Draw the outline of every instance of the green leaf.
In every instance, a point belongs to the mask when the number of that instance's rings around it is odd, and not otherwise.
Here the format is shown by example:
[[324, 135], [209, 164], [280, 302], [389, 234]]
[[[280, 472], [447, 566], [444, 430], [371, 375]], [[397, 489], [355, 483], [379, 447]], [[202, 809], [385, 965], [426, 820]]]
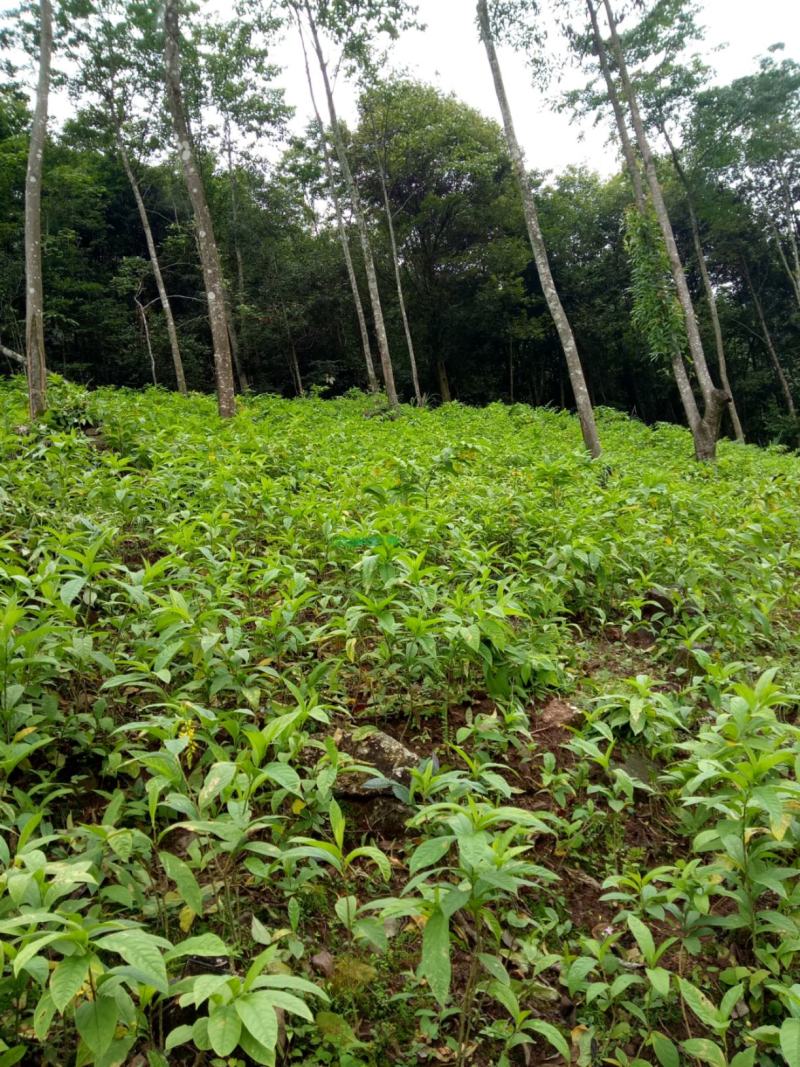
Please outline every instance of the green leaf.
[[65, 582], [60, 591], [60, 599], [65, 606], [70, 606], [82, 591], [86, 583], [86, 578], [82, 577], [76, 577]]
[[721, 1022], [718, 1010], [708, 997], [684, 978], [679, 977], [678, 981], [683, 999], [697, 1017], [708, 1026], [716, 1030], [726, 1030], [726, 1025]]
[[237, 770], [236, 764], [231, 762], [219, 762], [213, 764], [208, 772], [198, 797], [198, 805], [201, 811], [232, 782]]
[[782, 1054], [789, 1067], [800, 1067], [800, 1018], [786, 1018], [783, 1023], [780, 1030], [780, 1046]]
[[242, 1023], [253, 1038], [260, 1044], [269, 1050], [273, 1050], [276, 1046], [278, 1037], [278, 1023], [276, 1014], [270, 994], [262, 992], [253, 992], [238, 998], [234, 1001], [235, 1009]]
[[241, 1031], [241, 1021], [234, 1003], [229, 1003], [218, 1007], [208, 1018], [208, 1038], [212, 1048], [218, 1056], [225, 1057], [231, 1054], [238, 1044]]
[[419, 845], [412, 855], [409, 864], [409, 873], [413, 875], [418, 871], [436, 864], [448, 853], [454, 840], [453, 836], [428, 838]]
[[669, 971], [661, 967], [654, 968], [646, 968], [646, 974], [654, 989], [661, 997], [666, 999], [669, 995], [671, 975]]
[[691, 1056], [714, 1067], [727, 1067], [727, 1059], [722, 1049], [712, 1041], [705, 1039], [692, 1039], [683, 1042], [681, 1048]]
[[59, 1013], [63, 1013], [66, 1006], [74, 997], [83, 985], [88, 973], [91, 957], [88, 953], [83, 953], [64, 958], [53, 971], [50, 980], [50, 993], [54, 1004]]
[[96, 1058], [102, 1056], [112, 1043], [118, 1019], [118, 1008], [115, 998], [99, 996], [96, 1000], [82, 1002], [75, 1011], [75, 1024], [79, 1035]]
[[292, 794], [301, 798], [303, 797], [301, 781], [297, 771], [287, 763], [273, 762], [264, 767], [262, 772], [266, 777]]
[[424, 929], [420, 973], [426, 979], [433, 994], [440, 1005], [444, 1005], [448, 997], [451, 979], [450, 940], [448, 919], [437, 905], [426, 923]]
[[570, 1063], [572, 1059], [570, 1048], [566, 1040], [559, 1030], [551, 1024], [540, 1020], [533, 1020], [527, 1023], [527, 1027], [541, 1036], [545, 1038], [548, 1042], [564, 1059], [566, 1063]]
[[179, 893], [184, 901], [196, 915], [202, 915], [204, 910], [203, 903], [203, 894], [191, 869], [187, 863], [179, 858], [167, 852], [159, 852], [159, 858], [168, 876], [176, 885]]
[[180, 1045], [191, 1041], [193, 1036], [193, 1027], [185, 1024], [175, 1028], [167, 1035], [165, 1043], [165, 1051], [169, 1052], [174, 1048]]
[[653, 1049], [661, 1067], [681, 1067], [680, 1055], [676, 1046], [671, 1039], [659, 1032], [654, 1032], [651, 1036], [651, 1041]]
[[168, 991], [167, 975], [165, 962], [160, 946], [171, 947], [165, 939], [156, 937], [138, 929], [119, 931], [109, 934], [95, 942], [97, 948], [117, 953], [132, 967], [140, 973], [147, 982], [160, 992], [164, 993]]
[[631, 933], [634, 937], [644, 959], [647, 963], [652, 965], [656, 954], [654, 940], [650, 931], [646, 925], [635, 915], [629, 914], [627, 917], [627, 924]]
[[228, 947], [216, 934], [206, 933], [185, 939], [167, 951], [164, 956], [164, 960], [168, 963], [187, 956], [212, 957], [227, 957], [230, 953]]
[[757, 1049], [754, 1044], [752, 1047], [736, 1054], [730, 1062], [730, 1067], [754, 1067]]
[[38, 1041], [43, 1042], [46, 1038], [55, 1013], [56, 1009], [49, 991], [46, 991], [40, 998], [34, 1011], [33, 1018], [33, 1030]]

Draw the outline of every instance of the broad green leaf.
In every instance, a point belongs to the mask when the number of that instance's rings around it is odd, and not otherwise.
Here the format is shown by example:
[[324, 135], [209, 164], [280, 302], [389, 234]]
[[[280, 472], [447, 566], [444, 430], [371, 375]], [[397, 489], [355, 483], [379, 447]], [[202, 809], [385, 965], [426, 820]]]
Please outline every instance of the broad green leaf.
[[757, 1052], [757, 1048], [754, 1044], [752, 1047], [736, 1054], [730, 1062], [729, 1067], [754, 1067]]
[[564, 1059], [566, 1063], [570, 1063], [572, 1058], [570, 1048], [565, 1038], [555, 1026], [542, 1020], [533, 1020], [528, 1022], [527, 1027], [545, 1038], [548, 1042]]
[[159, 852], [159, 858], [168, 876], [176, 885], [179, 893], [184, 901], [196, 915], [203, 915], [203, 895], [192, 870], [186, 862], [167, 852]]
[[50, 980], [50, 992], [54, 1005], [61, 1014], [67, 1005], [74, 997], [84, 984], [92, 957], [87, 952], [63, 958], [53, 971]]
[[101, 996], [96, 1000], [83, 1001], [75, 1011], [75, 1022], [78, 1033], [95, 1057], [100, 1057], [111, 1046], [118, 1019], [118, 1008], [115, 998]]
[[165, 961], [161, 947], [170, 947], [166, 940], [136, 929], [120, 931], [107, 935], [95, 942], [96, 948], [117, 953], [132, 967], [140, 973], [147, 982], [160, 992], [164, 993], [168, 991], [167, 975]]
[[654, 989], [661, 997], [666, 999], [669, 995], [671, 975], [669, 971], [661, 967], [654, 968], [646, 968], [646, 974], [650, 982]]
[[272, 762], [264, 767], [262, 772], [267, 778], [296, 796], [303, 798], [301, 780], [296, 770], [287, 763], [279, 762]]
[[211, 1047], [218, 1056], [229, 1056], [239, 1044], [239, 1036], [242, 1030], [242, 1025], [234, 1004], [223, 1004], [219, 1007], [215, 1008], [208, 1018], [208, 1038], [211, 1043]]
[[691, 1039], [681, 1043], [683, 1050], [691, 1056], [714, 1067], [727, 1067], [727, 1060], [724, 1051], [712, 1041], [705, 1039]]
[[207, 774], [203, 785], [198, 796], [198, 805], [201, 811], [207, 807], [233, 780], [237, 770], [236, 764], [231, 762], [219, 762], [213, 764]]
[[780, 1048], [788, 1067], [800, 1067], [800, 1018], [786, 1018], [780, 1027]]
[[409, 872], [413, 875], [418, 871], [438, 863], [448, 853], [454, 840], [453, 836], [428, 838], [417, 847], [411, 857], [409, 864]]
[[211, 1047], [218, 1056], [225, 1057], [230, 1055], [238, 1044], [241, 1031], [241, 1021], [234, 1003], [229, 1003], [218, 1007], [208, 1017], [208, 1037]]
[[227, 957], [230, 951], [225, 943], [216, 934], [206, 933], [185, 939], [167, 951], [164, 956], [164, 960], [168, 963], [187, 956], [212, 957]]
[[678, 980], [682, 996], [688, 1006], [699, 1019], [708, 1026], [716, 1030], [723, 1030], [727, 1027], [721, 1020], [717, 1009], [707, 996], [684, 978], [679, 976]]
[[420, 973], [426, 979], [433, 994], [440, 1005], [444, 1005], [448, 998], [451, 979], [450, 940], [448, 919], [437, 905], [428, 919], [423, 930], [423, 941]]
[[278, 1022], [274, 1007], [270, 999], [270, 994], [254, 992], [238, 998], [234, 1002], [234, 1006], [240, 1020], [254, 1039], [270, 1051], [276, 1047], [278, 1036]]
[[671, 1039], [659, 1032], [654, 1032], [651, 1036], [651, 1041], [653, 1049], [661, 1067], [681, 1067], [680, 1055], [678, 1049]]
[[646, 925], [635, 915], [629, 914], [627, 917], [627, 924], [637, 944], [644, 959], [648, 964], [652, 965], [655, 958], [656, 951], [654, 940], [650, 931]]
[[79, 595], [83, 589], [86, 583], [86, 578], [82, 577], [75, 577], [64, 583], [60, 591], [60, 599], [65, 606], [70, 606]]

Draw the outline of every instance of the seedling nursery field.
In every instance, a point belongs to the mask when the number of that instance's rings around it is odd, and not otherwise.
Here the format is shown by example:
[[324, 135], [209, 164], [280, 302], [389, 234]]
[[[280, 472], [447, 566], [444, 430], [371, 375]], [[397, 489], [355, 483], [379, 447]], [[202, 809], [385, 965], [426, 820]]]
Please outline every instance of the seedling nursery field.
[[799, 693], [800, 689], [800, 459], [785, 451], [722, 443], [717, 464], [696, 464], [687, 431], [599, 411], [604, 457], [589, 461], [570, 415], [526, 406], [385, 410], [370, 396], [315, 399], [239, 398], [237, 417], [221, 422], [209, 397], [79, 388], [55, 381], [51, 414], [29, 425], [22, 382], [0, 384], [0, 769], [0, 1064], [199, 1064], [414, 1065], [800, 1065]]

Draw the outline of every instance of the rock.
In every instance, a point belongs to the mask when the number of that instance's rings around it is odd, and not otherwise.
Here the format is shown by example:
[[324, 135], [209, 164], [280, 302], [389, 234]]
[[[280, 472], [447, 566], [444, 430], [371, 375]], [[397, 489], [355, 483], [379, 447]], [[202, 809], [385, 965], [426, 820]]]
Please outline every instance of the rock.
[[[384, 732], [376, 729], [366, 731], [362, 728], [352, 733], [343, 732], [336, 740], [339, 750], [349, 755], [358, 766], [339, 775], [335, 788], [336, 794], [342, 796], [369, 797], [392, 794], [392, 783], [409, 784], [411, 770], [420, 764], [421, 757], [402, 743]], [[371, 786], [367, 784], [372, 779], [384, 779], [383, 784]]]
[[333, 975], [335, 964], [334, 958], [330, 952], [326, 950], [322, 950], [311, 958], [311, 965], [317, 972], [327, 978], [329, 978]]

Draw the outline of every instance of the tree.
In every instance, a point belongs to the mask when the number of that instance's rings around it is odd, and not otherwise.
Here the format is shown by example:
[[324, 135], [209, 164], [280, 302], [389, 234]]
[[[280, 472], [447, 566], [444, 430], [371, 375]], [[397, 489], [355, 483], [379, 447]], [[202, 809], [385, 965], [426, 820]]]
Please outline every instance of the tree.
[[44, 300], [42, 270], [41, 190], [42, 186], [44, 148], [47, 134], [48, 106], [52, 49], [52, 13], [50, 0], [40, 0], [39, 69], [35, 108], [31, 132], [25, 188], [26, 363], [30, 415], [32, 419], [41, 416], [47, 408], [47, 377], [44, 336]]
[[301, 9], [305, 17], [322, 79], [328, 108], [330, 127], [342, 176], [346, 185], [361, 243], [384, 383], [389, 403], [394, 408], [398, 403], [388, 339], [366, 219], [363, 213], [359, 191], [351, 170], [333, 95], [329, 73], [319, 34], [318, 21], [330, 32], [336, 41], [343, 42], [350, 46], [350, 55], [356, 54], [355, 42], [362, 56], [366, 54], [365, 39], [373, 23], [391, 30], [393, 9], [403, 7], [393, 0], [388, 11], [384, 11], [381, 4], [366, 5], [358, 3], [350, 5], [348, 10], [335, 6], [322, 5], [315, 15], [309, 0], [292, 4], [299, 21]]
[[565, 358], [586, 448], [593, 457], [600, 456], [601, 448], [588, 389], [572, 330], [554, 283], [535, 202], [521, 149], [515, 131], [492, 33], [487, 0], [478, 0], [477, 11], [480, 30], [486, 51], [503, 120], [508, 147], [522, 200], [525, 220], [537, 269], [548, 306], [557, 330]]
[[[136, 173], [138, 167], [134, 145], [145, 141], [150, 131], [159, 85], [149, 69], [153, 54], [142, 47], [144, 34], [136, 24], [129, 8], [118, 0], [94, 0], [89, 10], [81, 3], [74, 14], [73, 45], [77, 66], [71, 81], [72, 96], [82, 101], [88, 96], [95, 102], [89, 110], [90, 120], [110, 138], [118, 155], [130, 187], [144, 234], [148, 255], [166, 326], [176, 383], [179, 392], [186, 395], [187, 386], [176, 325], [161, 267], [149, 215]], [[137, 99], [143, 96], [146, 100], [135, 115]]]
[[341, 202], [334, 173], [325, 127], [318, 106], [309, 64], [305, 41], [301, 31], [300, 37], [303, 50], [306, 78], [313, 107], [329, 193], [334, 209], [338, 234], [343, 254], [357, 318], [367, 374], [368, 385], [371, 392], [377, 392], [378, 386], [367, 325], [357, 279], [353, 263]]
[[380, 185], [390, 244], [390, 249], [400, 311], [409, 359], [409, 363], [416, 402], [420, 406], [423, 401], [413, 340], [408, 317], [402, 281], [392, 208], [387, 187], [387, 162], [388, 148], [392, 138], [392, 132], [389, 127], [391, 120], [391, 96], [384, 92], [379, 102], [373, 97], [369, 98], [373, 106], [365, 110], [362, 103], [362, 126], [367, 125], [373, 141], [374, 163]]
[[224, 280], [212, 221], [189, 127], [181, 80], [180, 32], [178, 6], [180, 0], [166, 0], [164, 11], [165, 49], [165, 76], [168, 102], [177, 143], [177, 148], [196, 223], [196, 233], [205, 284], [212, 338], [219, 413], [221, 417], [232, 417], [236, 410], [229, 326], [226, 313]]
[[[629, 71], [610, 0], [602, 0], [610, 33], [610, 50], [619, 80], [621, 98], [625, 103], [632, 126], [655, 216], [665, 247], [667, 260], [682, 314], [691, 357], [703, 400], [703, 413], [699, 411], [680, 352], [673, 346], [672, 365], [684, 409], [694, 441], [696, 458], [701, 461], [714, 459], [722, 417], [729, 400], [729, 394], [715, 385], [708, 367], [689, 289], [641, 112], [635, 87]], [[595, 17], [592, 22], [599, 61], [606, 64], [604, 73], [607, 86], [614, 87], [611, 72], [607, 67], [607, 53]], [[620, 107], [613, 108], [624, 147], [627, 122]], [[651, 239], [648, 229], [642, 227], [638, 232], [642, 240]], [[629, 168], [635, 168], [630, 152], [626, 150]], [[640, 240], [632, 244], [632, 248], [645, 249]]]

